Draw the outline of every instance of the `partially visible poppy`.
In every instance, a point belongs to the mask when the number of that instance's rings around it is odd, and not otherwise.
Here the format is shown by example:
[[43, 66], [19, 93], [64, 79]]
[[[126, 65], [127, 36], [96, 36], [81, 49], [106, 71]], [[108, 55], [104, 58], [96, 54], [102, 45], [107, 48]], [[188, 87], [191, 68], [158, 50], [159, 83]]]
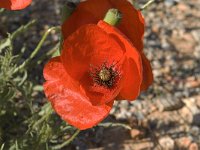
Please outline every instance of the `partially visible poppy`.
[[83, 25], [65, 39], [63, 45], [61, 56], [51, 59], [44, 68], [44, 77], [47, 81], [44, 85], [44, 90], [47, 97], [56, 112], [66, 121], [70, 124], [82, 130], [95, 126], [108, 115], [112, 107], [115, 98], [119, 97], [130, 100], [135, 100], [140, 93], [140, 89], [143, 79], [142, 74], [143, 68], [140, 54], [130, 41], [116, 28], [108, 24], [103, 21], [99, 21], [98, 24], [91, 24]]
[[88, 24], [97, 24], [99, 20], [101, 20], [105, 15], [107, 11], [111, 8], [115, 8], [119, 10], [122, 14], [122, 19], [118, 25], [117, 27], [127, 38], [127, 39], [131, 41], [133, 45], [138, 51], [141, 54], [142, 60], [143, 65], [145, 69], [143, 71], [143, 82], [141, 87], [141, 91], [145, 90], [151, 85], [153, 80], [153, 76], [151, 67], [150, 63], [146, 57], [143, 52], [143, 42], [144, 28], [145, 22], [140, 11], [136, 10], [127, 0], [87, 0], [85, 1], [80, 3], [69, 18], [66, 20], [62, 26], [62, 29], [63, 35], [65, 39], [83, 25]]
[[0, 0], [0, 8], [5, 8], [11, 10], [20, 10], [25, 8], [29, 5], [31, 5], [29, 4], [33, 1], [31, 0]]

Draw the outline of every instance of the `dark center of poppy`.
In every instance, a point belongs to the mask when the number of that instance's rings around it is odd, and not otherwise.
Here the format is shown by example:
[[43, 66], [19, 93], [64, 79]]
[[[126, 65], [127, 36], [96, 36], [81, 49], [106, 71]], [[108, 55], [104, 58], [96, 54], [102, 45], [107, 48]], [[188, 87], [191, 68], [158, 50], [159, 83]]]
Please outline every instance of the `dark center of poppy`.
[[97, 67], [91, 68], [91, 70], [90, 74], [92, 78], [94, 83], [107, 88], [112, 88], [116, 83], [119, 79], [120, 75], [119, 77], [119, 73], [116, 69], [115, 71], [113, 64], [112, 66], [105, 65], [107, 64], [105, 62], [102, 66], [95, 68]]
[[111, 78], [111, 73], [107, 68], [103, 68], [99, 73], [99, 78], [103, 81], [105, 82], [110, 80]]

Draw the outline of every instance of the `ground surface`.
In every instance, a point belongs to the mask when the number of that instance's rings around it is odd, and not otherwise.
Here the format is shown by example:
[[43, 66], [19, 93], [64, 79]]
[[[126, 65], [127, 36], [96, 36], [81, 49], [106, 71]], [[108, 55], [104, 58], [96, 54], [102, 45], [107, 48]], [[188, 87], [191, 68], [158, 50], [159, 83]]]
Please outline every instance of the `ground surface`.
[[[145, 52], [150, 60], [153, 68], [154, 78], [154, 82], [150, 89], [139, 97], [138, 100], [130, 103], [124, 101], [117, 103], [107, 120], [120, 123], [125, 123], [132, 127], [132, 130], [125, 129], [122, 127], [97, 127], [93, 129], [82, 132], [78, 137], [67, 149], [78, 149], [83, 150], [87, 149], [94, 150], [134, 150], [157, 149], [178, 149], [183, 150], [185, 149], [196, 150], [200, 149], [200, 20], [200, 0], [180, 1], [175, 2], [171, 0], [153, 5], [143, 13], [146, 21], [145, 48]], [[6, 31], [11, 32], [16, 29], [19, 25], [27, 22], [32, 19], [38, 19], [37, 25], [30, 30], [30, 35], [18, 41], [19, 46], [23, 40], [28, 41], [30, 50], [34, 48], [36, 44], [39, 40], [44, 30], [51, 26], [60, 25], [59, 11], [60, 5], [57, 0], [45, 1], [47, 0], [35, 0], [31, 7], [21, 12], [16, 12], [7, 19], [5, 14], [1, 19], [0, 27], [3, 28], [1, 36], [5, 35]], [[43, 53], [47, 52], [48, 46], [57, 41], [59, 36], [52, 34], [44, 49]], [[37, 74], [42, 72], [42, 66], [38, 67]], [[39, 82], [43, 81], [42, 77]]]

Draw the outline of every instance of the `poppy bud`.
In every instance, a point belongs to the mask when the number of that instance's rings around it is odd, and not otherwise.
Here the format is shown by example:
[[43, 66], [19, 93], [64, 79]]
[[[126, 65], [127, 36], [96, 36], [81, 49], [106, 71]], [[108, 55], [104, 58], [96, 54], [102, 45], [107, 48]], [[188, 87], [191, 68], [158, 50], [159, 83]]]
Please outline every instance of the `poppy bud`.
[[118, 9], [109, 9], [104, 18], [104, 21], [109, 24], [113, 26], [116, 26], [120, 21], [122, 17], [122, 15]]

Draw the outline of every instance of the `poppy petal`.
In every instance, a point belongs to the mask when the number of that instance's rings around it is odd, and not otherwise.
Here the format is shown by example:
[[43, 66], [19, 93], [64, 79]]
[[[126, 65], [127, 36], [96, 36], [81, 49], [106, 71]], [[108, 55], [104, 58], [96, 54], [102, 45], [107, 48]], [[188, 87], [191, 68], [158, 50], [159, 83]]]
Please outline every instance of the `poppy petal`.
[[88, 1], [81, 2], [77, 7], [72, 15], [66, 20], [62, 26], [62, 30], [64, 38], [66, 38], [81, 26], [85, 24], [93, 23], [97, 25], [98, 21], [103, 19], [107, 11], [111, 8], [115, 8], [119, 10], [122, 14], [123, 15], [122, 19], [118, 25], [117, 28], [130, 39], [133, 44], [136, 48], [137, 50], [142, 51], [143, 47], [143, 43], [142, 41], [144, 33], [144, 20], [142, 16], [140, 11], [136, 10], [127, 0], [86, 0]]
[[140, 74], [140, 73], [137, 67], [136, 61], [131, 58], [129, 58], [129, 60], [125, 63], [124, 67], [126, 71], [126, 75], [124, 81], [123, 87], [119, 94], [121, 98], [122, 99], [117, 99], [120, 100], [125, 100], [123, 99], [129, 100], [131, 101], [136, 99], [139, 96], [140, 92], [140, 88], [142, 80], [142, 76], [138, 74]]
[[127, 60], [124, 64], [123, 69], [124, 71], [125, 69], [124, 78], [124, 82], [122, 86], [122, 89], [120, 93], [120, 97], [122, 97], [122, 99], [132, 100], [136, 99], [140, 92], [140, 88], [142, 81], [142, 72], [143, 68], [142, 67], [142, 63], [140, 54], [132, 44], [127, 37], [114, 27], [109, 25], [103, 21], [99, 21], [98, 26], [100, 27], [105, 31], [111, 36], [117, 40], [122, 46], [125, 52], [126, 52]]
[[[142, 61], [142, 65], [142, 67], [144, 68], [139, 71], [143, 71], [139, 73], [142, 74], [143, 78], [142, 83], [140, 90], [141, 91], [147, 90], [150, 85], [152, 84], [153, 80], [153, 75], [151, 65], [149, 61], [146, 57], [144, 53], [141, 51], [139, 51]], [[129, 41], [129, 39], [119, 31], [115, 28], [109, 25], [103, 21], [99, 21], [98, 26], [105, 30], [106, 32], [111, 34], [114, 35], [118, 36], [121, 40], [122, 41], [127, 42], [123, 40], [125, 40]], [[128, 51], [127, 55], [130, 57], [134, 57], [138, 55], [139, 54], [134, 54], [134, 51]], [[131, 69], [128, 75], [131, 75], [132, 70]], [[128, 89], [131, 89], [127, 87], [127, 91], [129, 91]], [[131, 77], [130, 79], [127, 80], [129, 81], [131, 81]], [[127, 48], [127, 50], [132, 50], [128, 48]], [[139, 65], [137, 66], [140, 66], [141, 64]], [[126, 86], [128, 85], [127, 83]], [[130, 83], [132, 82], [128, 82]], [[133, 86], [132, 88], [134, 88]]]
[[18, 10], [23, 9], [29, 5], [31, 5], [29, 4], [33, 1], [31, 0], [0, 0], [0, 6], [1, 8], [5, 8], [11, 10]]
[[90, 77], [90, 72], [91, 68], [96, 68], [100, 67], [104, 64], [112, 65], [112, 64], [117, 62], [119, 63], [123, 63], [124, 51], [119, 43], [98, 26], [93, 24], [89, 24], [81, 27], [68, 37], [64, 42], [61, 58], [65, 68], [71, 77], [76, 80], [80, 82], [80, 86], [84, 88], [88, 97], [94, 102], [93, 104], [105, 103], [108, 102], [116, 97], [120, 91], [121, 85], [120, 83], [116, 84], [115, 88], [108, 89], [106, 88], [95, 88], [94, 83], [91, 76]]
[[91, 25], [86, 25], [81, 27], [77, 30], [64, 41], [63, 49], [62, 51], [61, 58], [65, 68], [66, 68], [71, 76], [78, 80], [80, 80], [85, 73], [85, 72], [89, 70], [91, 65], [94, 66], [99, 66], [106, 62], [108, 63], [117, 62], [121, 60], [124, 54], [124, 50], [122, 49], [120, 44], [116, 40], [109, 36], [106, 32], [96, 25], [90, 24]]
[[141, 53], [143, 68], [143, 81], [141, 87], [141, 91], [143, 91], [147, 90], [149, 86], [153, 83], [153, 75], [151, 65], [149, 61], [144, 54], [145, 53]]
[[113, 103], [113, 100], [109, 103], [102, 105], [97, 106], [93, 106], [88, 99], [81, 90], [73, 80], [67, 73], [60, 59], [60, 57], [55, 57], [50, 60], [46, 65], [44, 69], [44, 77], [46, 81], [44, 85], [44, 90], [45, 94], [52, 105], [54, 109], [62, 118], [64, 120], [70, 124], [82, 130], [93, 127], [103, 120], [109, 113], [112, 107]]

